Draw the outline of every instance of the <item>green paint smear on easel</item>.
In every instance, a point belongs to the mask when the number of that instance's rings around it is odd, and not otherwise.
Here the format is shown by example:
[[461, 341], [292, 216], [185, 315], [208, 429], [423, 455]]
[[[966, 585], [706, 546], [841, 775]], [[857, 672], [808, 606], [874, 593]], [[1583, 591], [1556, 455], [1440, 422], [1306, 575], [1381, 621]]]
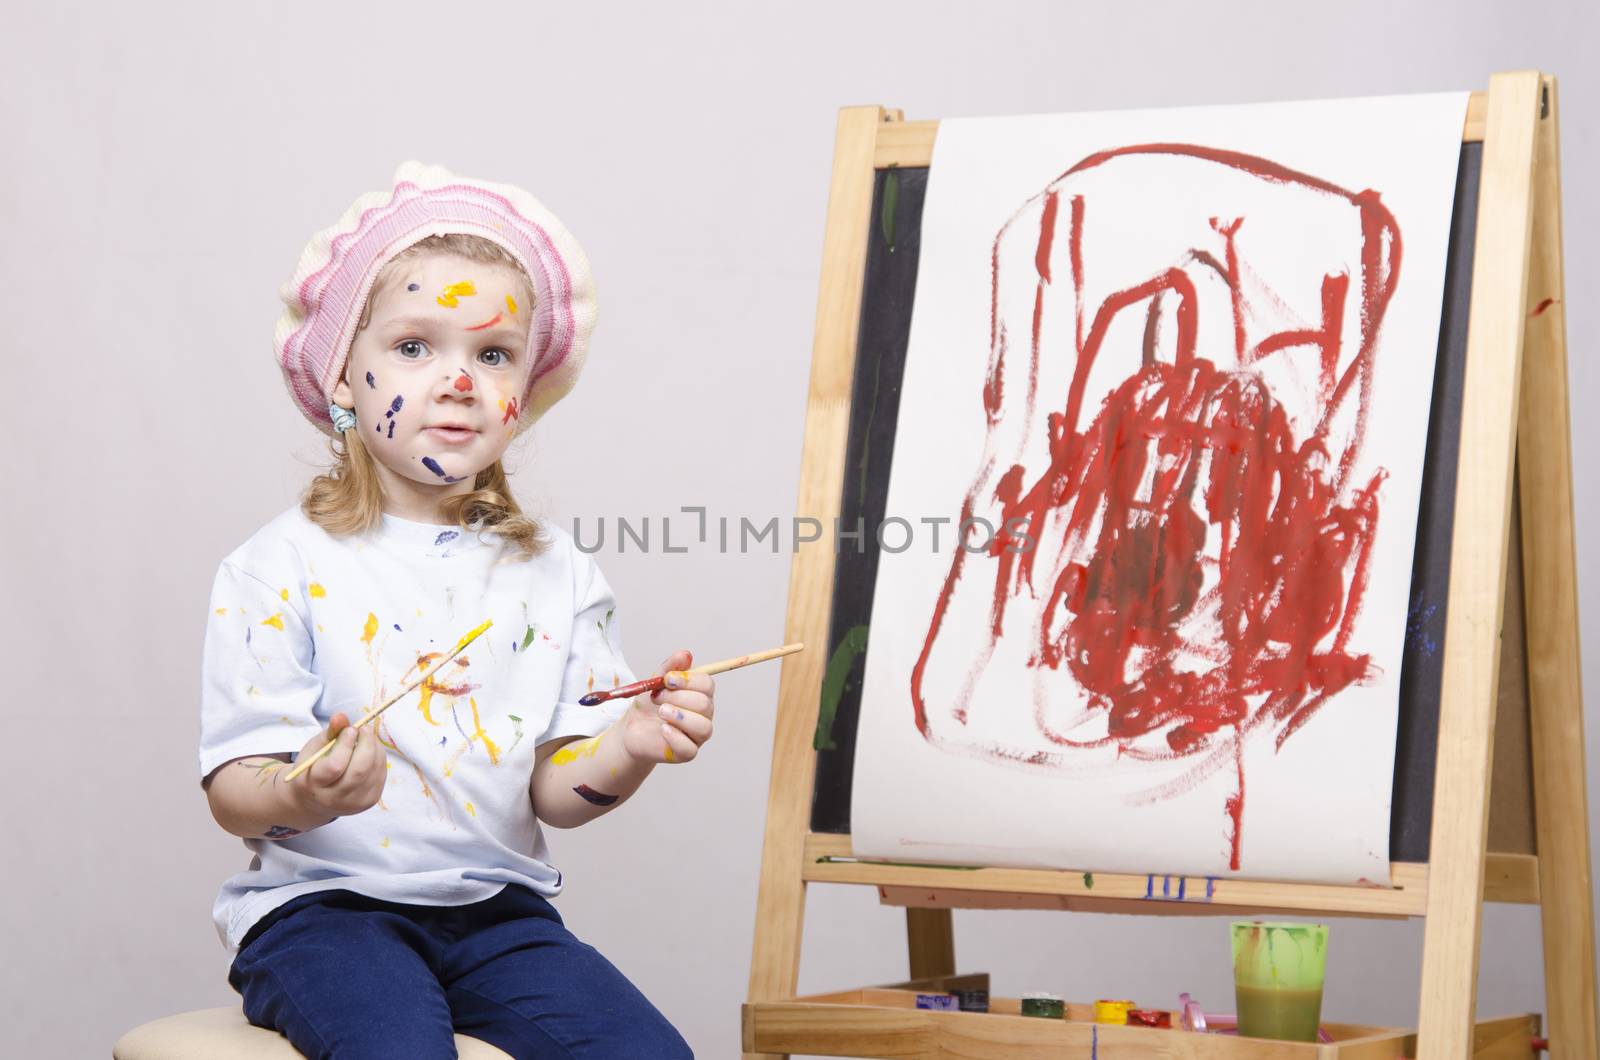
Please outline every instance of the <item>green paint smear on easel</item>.
[[865, 651], [868, 637], [868, 625], [860, 624], [847, 631], [830, 657], [823, 680], [817, 727], [812, 745], [816, 751], [838, 749], [832, 738], [832, 730], [841, 698], [857, 657]]
[[872, 397], [868, 405], [868, 415], [862, 434], [862, 444], [861, 453], [858, 463], [858, 507], [864, 508], [872, 426], [878, 402], [879, 385], [881, 380], [882, 356], [877, 356], [874, 362], [874, 377]]
[[894, 166], [890, 166], [887, 170], [885, 176], [881, 215], [881, 228], [884, 241], [890, 253], [895, 251], [895, 225], [898, 197], [898, 175]]
[[1082, 878], [1085, 888], [1092, 890], [1094, 886], [1094, 878], [1092, 873], [1084, 873]]

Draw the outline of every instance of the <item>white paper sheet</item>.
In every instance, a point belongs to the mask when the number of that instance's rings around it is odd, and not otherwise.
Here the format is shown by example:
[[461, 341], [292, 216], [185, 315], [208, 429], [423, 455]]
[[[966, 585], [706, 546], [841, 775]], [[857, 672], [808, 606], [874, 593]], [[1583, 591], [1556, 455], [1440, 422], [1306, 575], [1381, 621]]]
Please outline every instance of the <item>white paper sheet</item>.
[[[1386, 883], [1398, 682], [1465, 93], [1267, 105], [943, 121], [936, 142], [922, 222], [922, 248], [886, 511], [917, 529], [910, 548], [880, 556], [855, 754], [851, 829], [858, 857], [1165, 874]], [[967, 515], [1014, 528], [987, 551], [981, 523], [956, 547], [954, 525]], [[947, 518], [935, 552], [928, 519]]]

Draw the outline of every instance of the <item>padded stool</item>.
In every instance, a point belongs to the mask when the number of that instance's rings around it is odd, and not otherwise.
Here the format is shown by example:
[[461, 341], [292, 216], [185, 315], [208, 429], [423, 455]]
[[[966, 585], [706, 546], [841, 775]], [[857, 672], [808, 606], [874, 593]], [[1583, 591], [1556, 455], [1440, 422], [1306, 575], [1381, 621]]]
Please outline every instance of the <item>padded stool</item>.
[[[281, 1034], [248, 1024], [239, 1006], [193, 1011], [156, 1020], [129, 1031], [113, 1046], [113, 1060], [216, 1060], [224, 1057], [230, 1060], [296, 1060], [303, 1056]], [[461, 1060], [512, 1060], [507, 1053], [481, 1040], [458, 1034], [454, 1038]]]

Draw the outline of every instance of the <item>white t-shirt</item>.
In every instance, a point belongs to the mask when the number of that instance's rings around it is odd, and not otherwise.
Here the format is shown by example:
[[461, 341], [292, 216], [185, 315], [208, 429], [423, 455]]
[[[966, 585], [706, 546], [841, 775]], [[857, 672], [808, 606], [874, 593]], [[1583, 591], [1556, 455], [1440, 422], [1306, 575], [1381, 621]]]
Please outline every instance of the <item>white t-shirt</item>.
[[567, 531], [545, 524], [552, 546], [530, 561], [496, 535], [384, 517], [381, 528], [361, 537], [334, 538], [294, 508], [277, 517], [222, 562], [214, 585], [204, 645], [199, 766], [202, 778], [235, 757], [297, 751], [341, 710], [355, 721], [417, 677], [487, 618], [494, 624], [422, 687], [408, 694], [374, 722], [387, 752], [388, 776], [381, 801], [370, 809], [287, 839], [243, 841], [255, 855], [249, 868], [226, 881], [214, 904], [214, 923], [231, 952], [254, 923], [281, 903], [310, 892], [339, 887], [382, 900], [432, 905], [465, 904], [490, 897], [511, 882], [553, 897], [562, 887], [531, 804], [529, 787], [536, 746], [555, 738], [601, 734], [627, 709], [626, 698], [583, 708], [579, 696], [635, 680], [624, 658], [613, 593], [593, 559], [578, 549]]

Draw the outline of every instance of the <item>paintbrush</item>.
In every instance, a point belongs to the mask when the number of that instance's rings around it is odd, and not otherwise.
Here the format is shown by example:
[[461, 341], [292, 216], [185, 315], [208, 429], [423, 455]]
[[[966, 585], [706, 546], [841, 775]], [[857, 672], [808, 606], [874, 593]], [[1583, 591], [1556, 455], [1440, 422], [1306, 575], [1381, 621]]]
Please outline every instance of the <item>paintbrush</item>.
[[[431, 678], [437, 671], [456, 657], [463, 649], [492, 625], [492, 620], [487, 620], [463, 636], [456, 644], [453, 649], [434, 665], [376, 709], [366, 714], [351, 725], [351, 729], [358, 729], [380, 715], [396, 702]], [[337, 736], [314, 753], [295, 765], [284, 777], [286, 782], [294, 779], [331, 751], [337, 745]]]
[[[752, 654], [743, 655], [713, 663], [690, 668], [683, 672], [692, 673], [715, 674], [799, 652], [804, 649], [804, 643], [797, 642], [780, 647]], [[630, 697], [654, 692], [664, 687], [665, 675], [663, 674], [605, 691], [589, 693], [578, 700], [581, 705], [593, 706], [614, 698]]]

